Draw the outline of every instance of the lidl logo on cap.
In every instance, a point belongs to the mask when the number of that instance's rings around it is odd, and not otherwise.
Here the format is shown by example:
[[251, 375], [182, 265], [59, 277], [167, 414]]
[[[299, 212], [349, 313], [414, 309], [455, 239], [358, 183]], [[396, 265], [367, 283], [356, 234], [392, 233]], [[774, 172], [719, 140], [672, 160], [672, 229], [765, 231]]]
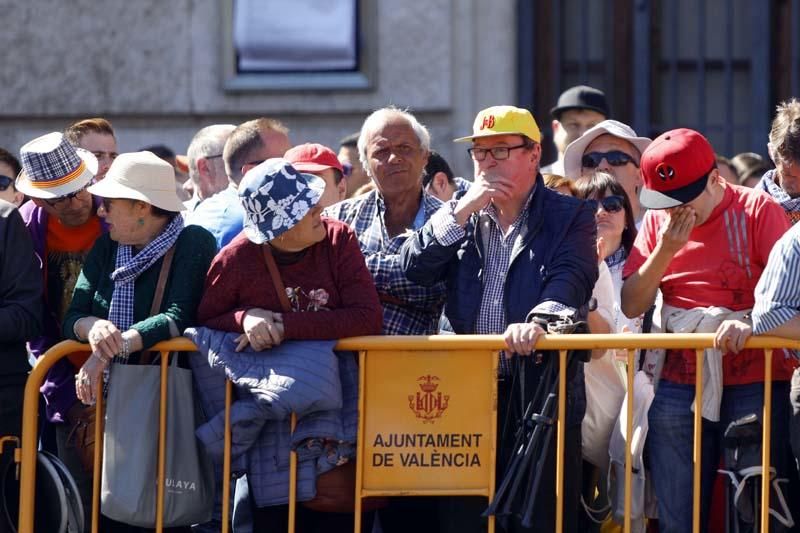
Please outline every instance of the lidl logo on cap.
[[495, 116], [493, 115], [488, 115], [483, 118], [483, 120], [480, 129], [482, 130], [487, 129], [485, 128], [491, 129], [494, 127], [495, 123]]
[[657, 175], [660, 177], [662, 181], [666, 181], [674, 179], [675, 175], [675, 170], [671, 167], [662, 162], [657, 165], [656, 170]]

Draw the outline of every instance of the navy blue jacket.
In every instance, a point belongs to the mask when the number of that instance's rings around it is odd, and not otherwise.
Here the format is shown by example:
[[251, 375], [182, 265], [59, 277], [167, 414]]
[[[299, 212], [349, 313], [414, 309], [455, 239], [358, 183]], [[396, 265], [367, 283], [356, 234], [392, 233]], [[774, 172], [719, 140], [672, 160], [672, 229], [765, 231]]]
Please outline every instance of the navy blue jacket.
[[[585, 310], [598, 276], [596, 245], [596, 226], [594, 212], [582, 201], [545, 188], [542, 177], [538, 174], [526, 226], [522, 227], [514, 246], [504, 289], [504, 307], [507, 324], [529, 322], [531, 312], [538, 304], [548, 301], [558, 302], [582, 311], [578, 316], [585, 319]], [[465, 238], [449, 246], [443, 246], [437, 241], [430, 221], [411, 238], [407, 239], [401, 251], [403, 269], [408, 279], [421, 285], [431, 285], [443, 279], [447, 281], [447, 295], [444, 312], [455, 333], [466, 334], [474, 333], [483, 291], [483, 273], [485, 266], [484, 237], [479, 230], [483, 221], [474, 213], [466, 226]], [[575, 374], [569, 376], [568, 399], [568, 424], [580, 424], [585, 408], [585, 395], [582, 364], [578, 364]], [[441, 209], [451, 209], [450, 204], [445, 204]]]
[[[554, 301], [578, 309], [587, 304], [598, 276], [596, 248], [596, 226], [594, 214], [582, 201], [547, 189], [539, 174], [529, 207], [527, 226], [522, 228], [514, 246], [505, 285], [505, 311], [507, 324], [526, 322], [532, 309], [543, 301]], [[430, 221], [418, 231], [413, 238], [408, 238], [402, 250], [402, 266], [408, 279], [421, 285], [431, 285], [443, 279], [447, 281], [447, 296], [444, 312], [456, 333], [474, 333], [483, 290], [484, 238], [476, 228], [480, 227], [478, 215], [473, 214], [466, 226], [466, 238], [449, 246], [443, 246], [436, 241]], [[450, 209], [446, 203], [443, 209]]]

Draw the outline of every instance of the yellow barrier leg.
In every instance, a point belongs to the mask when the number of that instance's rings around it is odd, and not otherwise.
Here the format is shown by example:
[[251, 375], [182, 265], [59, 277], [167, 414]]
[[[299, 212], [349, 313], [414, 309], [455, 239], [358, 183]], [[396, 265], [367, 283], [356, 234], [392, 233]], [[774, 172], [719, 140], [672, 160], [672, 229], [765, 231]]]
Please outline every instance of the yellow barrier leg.
[[769, 528], [770, 488], [770, 469], [771, 429], [772, 387], [772, 349], [764, 349], [765, 357], [764, 388], [764, 404], [762, 420], [763, 420], [762, 427], [763, 432], [762, 439], [762, 462], [761, 531], [768, 532]]
[[91, 533], [99, 533], [100, 500], [100, 495], [102, 472], [102, 460], [104, 436], [105, 407], [103, 395], [104, 383], [102, 379], [98, 381], [96, 395], [95, 432], [95, 447], [94, 454], [92, 486]]
[[[290, 461], [289, 470], [290, 476], [289, 481], [288, 526], [288, 533], [294, 533], [295, 529], [296, 507], [297, 473], [297, 455], [296, 451], [292, 450], [290, 452]], [[293, 412], [290, 419], [291, 432], [293, 435], [297, 421], [296, 414]]]
[[694, 441], [693, 464], [693, 529], [694, 533], [700, 533], [701, 505], [701, 471], [702, 449], [702, 396], [703, 392], [702, 387], [703, 378], [704, 350], [696, 349], [696, 384], [695, 388], [696, 392], [694, 418]]
[[566, 370], [567, 350], [559, 350], [559, 357], [558, 398], [558, 414], [557, 437], [556, 460], [556, 531], [560, 533], [563, 529], [564, 482], [564, 457], [566, 422]]
[[633, 420], [634, 364], [634, 351], [628, 349], [627, 354], [627, 401], [625, 433], [626, 437], [624, 485], [625, 489], [624, 494], [624, 531], [627, 533], [631, 532], [632, 482], [632, 449], [633, 427]]
[[364, 415], [365, 411], [366, 383], [366, 360], [367, 352], [363, 350], [359, 351], [358, 414], [358, 426], [356, 456], [356, 467], [354, 523], [354, 533], [361, 533], [361, 524], [362, 500], [361, 495], [363, 484], [364, 433], [365, 424]]
[[[496, 436], [497, 420], [498, 376], [498, 368], [501, 352], [497, 351], [492, 351], [490, 355], [492, 359], [492, 395], [490, 404], [492, 410], [490, 426], [493, 430], [490, 440], [490, 463], [492, 466], [489, 477], [488, 500], [490, 502], [494, 499], [497, 480], [496, 464], [497, 458], [497, 434]], [[492, 515], [487, 518], [487, 533], [494, 533], [496, 526], [496, 517]]]
[[231, 472], [231, 414], [232, 392], [232, 382], [226, 379], [225, 389], [224, 442], [223, 472], [222, 483], [222, 514], [221, 518], [222, 526], [221, 533], [228, 533], [230, 521], [230, 494]]

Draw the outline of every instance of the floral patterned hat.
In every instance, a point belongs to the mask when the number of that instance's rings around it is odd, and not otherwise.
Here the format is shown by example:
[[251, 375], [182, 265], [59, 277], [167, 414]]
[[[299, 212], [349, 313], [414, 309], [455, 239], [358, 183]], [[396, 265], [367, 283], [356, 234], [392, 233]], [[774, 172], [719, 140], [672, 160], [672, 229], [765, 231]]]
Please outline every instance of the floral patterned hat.
[[244, 176], [238, 188], [238, 195], [245, 211], [244, 222], [244, 231], [249, 240], [256, 244], [262, 244], [276, 238], [296, 225], [319, 201], [326, 185], [322, 179], [310, 174], [299, 173], [286, 159], [274, 158], [265, 161], [248, 171]]

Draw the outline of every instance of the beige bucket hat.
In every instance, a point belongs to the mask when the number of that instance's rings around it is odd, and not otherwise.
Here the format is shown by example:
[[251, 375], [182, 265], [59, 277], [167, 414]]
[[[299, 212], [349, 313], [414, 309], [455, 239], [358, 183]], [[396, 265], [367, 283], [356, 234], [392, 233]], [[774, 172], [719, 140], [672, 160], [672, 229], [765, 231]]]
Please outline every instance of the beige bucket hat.
[[123, 198], [143, 201], [167, 211], [176, 212], [186, 209], [176, 194], [174, 170], [172, 166], [151, 152], [144, 151], [120, 154], [111, 165], [104, 179], [88, 188], [92, 194], [106, 198]]

